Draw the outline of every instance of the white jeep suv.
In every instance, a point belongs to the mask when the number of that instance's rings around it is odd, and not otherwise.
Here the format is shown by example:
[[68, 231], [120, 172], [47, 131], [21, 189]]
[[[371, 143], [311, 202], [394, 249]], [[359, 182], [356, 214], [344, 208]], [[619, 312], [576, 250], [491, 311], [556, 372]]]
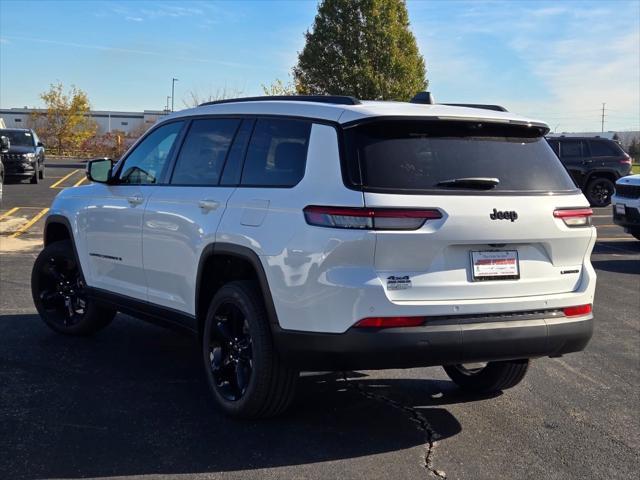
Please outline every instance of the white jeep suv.
[[54, 201], [45, 224], [44, 249], [35, 262], [32, 278], [33, 300], [43, 320], [58, 333], [88, 335], [107, 325], [118, 310], [150, 321], [180, 325], [198, 334], [207, 377], [216, 404], [227, 414], [244, 417], [272, 416], [285, 410], [292, 401], [298, 372], [443, 366], [453, 381], [471, 391], [492, 391], [513, 387], [524, 377], [530, 358], [560, 355], [582, 350], [591, 338], [595, 275], [589, 259], [596, 237], [589, 204], [545, 141], [548, 126], [504, 111], [432, 104], [359, 101], [351, 97], [299, 97], [246, 98], [214, 102], [167, 116], [146, 133], [114, 166], [109, 159], [92, 161], [86, 169], [91, 185], [63, 190]]

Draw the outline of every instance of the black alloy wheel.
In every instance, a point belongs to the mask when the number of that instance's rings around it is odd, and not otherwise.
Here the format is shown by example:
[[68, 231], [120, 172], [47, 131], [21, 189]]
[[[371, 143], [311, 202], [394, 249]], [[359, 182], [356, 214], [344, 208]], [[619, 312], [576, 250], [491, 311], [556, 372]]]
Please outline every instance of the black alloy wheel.
[[604, 207], [610, 204], [611, 198], [615, 192], [615, 186], [613, 182], [606, 178], [597, 178], [590, 181], [587, 187], [586, 196], [592, 206], [599, 207]]
[[218, 289], [211, 300], [203, 325], [201, 343], [206, 377], [214, 402], [220, 411], [230, 416], [238, 418], [262, 418], [275, 416], [285, 411], [292, 402], [299, 372], [282, 360], [274, 344], [270, 324], [259, 285], [255, 282], [247, 280], [230, 281]]
[[229, 401], [237, 401], [245, 394], [253, 371], [253, 362], [252, 341], [248, 323], [245, 316], [238, 306], [232, 303], [224, 303], [219, 306], [214, 315], [214, 321], [209, 340], [209, 356], [211, 372], [216, 386], [222, 397]]
[[37, 272], [40, 289], [38, 293], [41, 304], [50, 319], [65, 327], [70, 327], [79, 323], [83, 318], [86, 312], [87, 302], [84, 290], [85, 286], [75, 261], [63, 255], [49, 255], [44, 265]]
[[32, 298], [40, 316], [50, 328], [60, 333], [71, 335], [86, 335], [94, 333], [109, 324], [116, 314], [116, 310], [112, 306], [98, 304], [87, 296], [85, 281], [75, 256], [71, 241], [65, 240], [48, 244], [38, 256], [34, 264], [31, 277]]

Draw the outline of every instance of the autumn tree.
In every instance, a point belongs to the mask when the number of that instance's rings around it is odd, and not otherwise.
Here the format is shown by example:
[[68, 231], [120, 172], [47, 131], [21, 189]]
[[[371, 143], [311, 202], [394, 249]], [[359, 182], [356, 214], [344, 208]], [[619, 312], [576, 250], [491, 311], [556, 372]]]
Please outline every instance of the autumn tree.
[[296, 95], [297, 91], [294, 83], [290, 81], [291, 82], [286, 83], [279, 79], [277, 79], [269, 85], [262, 84], [261, 87], [265, 96], [270, 96]]
[[67, 93], [61, 83], [51, 84], [49, 90], [39, 95], [46, 105], [46, 112], [34, 114], [34, 122], [37, 127], [39, 136], [48, 144], [54, 145], [59, 153], [79, 148], [84, 142], [95, 135], [97, 131], [97, 125], [89, 116], [90, 104], [86, 93], [73, 85]]
[[418, 49], [415, 37], [411, 32], [407, 9], [404, 0], [323, 0], [319, 5], [312, 29], [305, 33], [306, 43], [293, 70], [294, 78], [299, 94], [351, 95], [362, 99], [408, 100], [418, 92], [427, 89], [425, 62]]

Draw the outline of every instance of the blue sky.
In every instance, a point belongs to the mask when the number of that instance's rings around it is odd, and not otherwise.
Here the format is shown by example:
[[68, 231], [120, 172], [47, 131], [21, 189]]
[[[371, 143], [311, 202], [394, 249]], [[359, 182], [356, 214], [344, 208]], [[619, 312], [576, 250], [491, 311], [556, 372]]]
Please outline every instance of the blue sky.
[[[94, 109], [127, 110], [162, 109], [171, 90], [171, 77], [177, 77], [175, 107], [181, 109], [192, 91], [202, 98], [224, 90], [242, 95], [262, 94], [260, 85], [271, 83], [275, 78], [286, 79], [304, 43], [303, 32], [312, 26], [317, 4], [316, 0], [199, 2], [91, 1], [44, 2], [0, 0], [0, 107], [41, 106], [39, 94], [55, 81], [78, 86], [88, 93]], [[609, 0], [600, 2], [569, 0], [562, 2], [424, 0], [407, 2], [412, 27], [427, 65], [427, 76], [437, 101], [499, 103], [514, 111], [545, 120], [557, 131], [600, 130], [600, 105], [606, 101], [606, 129], [640, 130], [640, 1]]]

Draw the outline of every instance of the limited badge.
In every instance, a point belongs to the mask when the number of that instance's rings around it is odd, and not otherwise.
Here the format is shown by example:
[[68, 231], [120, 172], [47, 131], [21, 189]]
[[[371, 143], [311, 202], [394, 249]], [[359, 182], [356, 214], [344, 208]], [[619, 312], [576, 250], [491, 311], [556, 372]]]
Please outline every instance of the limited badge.
[[409, 276], [388, 276], [387, 279], [387, 290], [402, 290], [411, 288], [412, 284]]

